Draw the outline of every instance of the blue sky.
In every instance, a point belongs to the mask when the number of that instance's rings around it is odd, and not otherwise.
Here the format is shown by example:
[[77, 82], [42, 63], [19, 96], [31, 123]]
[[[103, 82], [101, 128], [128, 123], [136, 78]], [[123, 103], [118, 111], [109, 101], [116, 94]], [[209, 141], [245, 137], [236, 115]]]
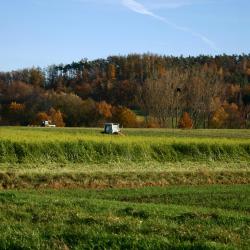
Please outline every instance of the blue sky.
[[225, 53], [229, 54], [250, 53], [250, 0], [245, 0], [0, 0], [0, 7], [1, 11], [0, 18], [0, 71], [4, 71], [36, 66], [44, 67], [51, 64], [68, 63], [84, 58], [93, 59], [106, 57], [110, 55], [123, 55], [131, 53], [144, 53], [149, 52], [168, 55], [192, 55], [207, 54], [212, 55]]

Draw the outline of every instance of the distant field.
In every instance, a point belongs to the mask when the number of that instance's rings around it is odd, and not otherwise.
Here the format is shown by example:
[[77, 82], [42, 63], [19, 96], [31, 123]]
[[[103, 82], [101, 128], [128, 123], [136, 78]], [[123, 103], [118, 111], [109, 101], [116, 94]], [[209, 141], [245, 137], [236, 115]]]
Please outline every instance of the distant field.
[[147, 162], [151, 161], [162, 162], [197, 161], [250, 161], [250, 131], [246, 130], [162, 130], [130, 129], [122, 131], [126, 136], [113, 136], [101, 134], [101, 129], [55, 129], [33, 128], [0, 128], [0, 163], [67, 163], [93, 163], [98, 164], [102, 163], [125, 162]]
[[187, 184], [230, 184], [234, 183], [245, 184], [250, 182], [250, 130], [182, 130], [154, 129], [123, 129], [124, 136], [114, 136], [101, 134], [102, 129], [80, 128], [39, 128], [1, 127], [0, 132], [0, 184], [1, 188], [60, 187], [77, 187], [88, 188], [161, 186]]
[[29, 191], [8, 191], [0, 192], [0, 249], [128, 249], [249, 249], [250, 242], [249, 238], [250, 232], [249, 224], [250, 200], [250, 185], [232, 185], [230, 186], [213, 186], [191, 187], [185, 186], [166, 188], [155, 188], [92, 191], [88, 190], [71, 190], [55, 191], [51, 190]]
[[123, 129], [124, 136], [113, 136], [101, 134], [102, 129], [68, 128], [59, 129], [7, 127], [0, 127], [0, 249], [163, 249], [249, 249], [250, 221], [250, 130], [182, 130], [154, 129]]
[[236, 141], [242, 141], [250, 142], [250, 130], [237, 130], [233, 129], [229, 130], [222, 129], [218, 130], [214, 129], [213, 130], [209, 129], [205, 130], [201, 129], [193, 130], [160, 129], [124, 129], [122, 130], [126, 137], [118, 137], [111, 136], [100, 133], [104, 130], [103, 129], [93, 128], [62, 128], [20, 127], [0, 127], [0, 138], [3, 140], [36, 142], [34, 141], [65, 141], [65, 139], [72, 141], [83, 140], [94, 140], [117, 141], [117, 137], [118, 141], [134, 141], [139, 140], [144, 141], [156, 139], [157, 140], [162, 139], [162, 140], [171, 142], [177, 139], [177, 140], [184, 141], [188, 138], [190, 140], [199, 138], [204, 140], [215, 139], [228, 139]]

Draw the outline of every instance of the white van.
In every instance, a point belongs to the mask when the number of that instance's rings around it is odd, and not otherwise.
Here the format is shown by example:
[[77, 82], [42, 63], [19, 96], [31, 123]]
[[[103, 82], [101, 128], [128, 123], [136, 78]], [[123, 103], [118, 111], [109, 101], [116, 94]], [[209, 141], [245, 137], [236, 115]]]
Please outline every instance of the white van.
[[120, 131], [120, 125], [116, 123], [106, 123], [104, 127], [104, 133], [109, 134], [113, 134], [120, 133], [121, 129]]

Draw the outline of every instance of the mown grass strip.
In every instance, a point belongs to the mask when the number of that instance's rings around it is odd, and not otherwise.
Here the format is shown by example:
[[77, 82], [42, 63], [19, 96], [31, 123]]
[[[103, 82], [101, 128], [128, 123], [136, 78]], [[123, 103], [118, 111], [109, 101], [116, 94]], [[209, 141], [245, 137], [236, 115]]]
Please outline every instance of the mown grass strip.
[[238, 170], [221, 170], [217, 171], [201, 170], [203, 169], [195, 171], [143, 171], [139, 172], [131, 171], [133, 172], [125, 171], [127, 172], [115, 171], [110, 172], [102, 171], [93, 172], [75, 171], [68, 171], [56, 173], [56, 172], [45, 171], [40, 173], [38, 172], [26, 172], [4, 171], [0, 172], [0, 189], [40, 188], [53, 188], [57, 189], [66, 188], [92, 188], [96, 189], [111, 188], [135, 188], [149, 186], [160, 186], [183, 185], [228, 184], [250, 184], [250, 171]]

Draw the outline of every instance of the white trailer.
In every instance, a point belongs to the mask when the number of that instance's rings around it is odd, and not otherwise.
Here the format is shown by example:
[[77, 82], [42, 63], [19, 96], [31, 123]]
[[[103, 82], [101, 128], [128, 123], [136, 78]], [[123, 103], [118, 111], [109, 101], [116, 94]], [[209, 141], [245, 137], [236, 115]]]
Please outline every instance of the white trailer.
[[44, 127], [55, 127], [57, 126], [53, 124], [52, 125], [50, 121], [42, 121], [42, 122], [41, 126]]
[[104, 133], [109, 134], [117, 134], [121, 132], [120, 127], [120, 125], [116, 123], [106, 123], [104, 127]]

